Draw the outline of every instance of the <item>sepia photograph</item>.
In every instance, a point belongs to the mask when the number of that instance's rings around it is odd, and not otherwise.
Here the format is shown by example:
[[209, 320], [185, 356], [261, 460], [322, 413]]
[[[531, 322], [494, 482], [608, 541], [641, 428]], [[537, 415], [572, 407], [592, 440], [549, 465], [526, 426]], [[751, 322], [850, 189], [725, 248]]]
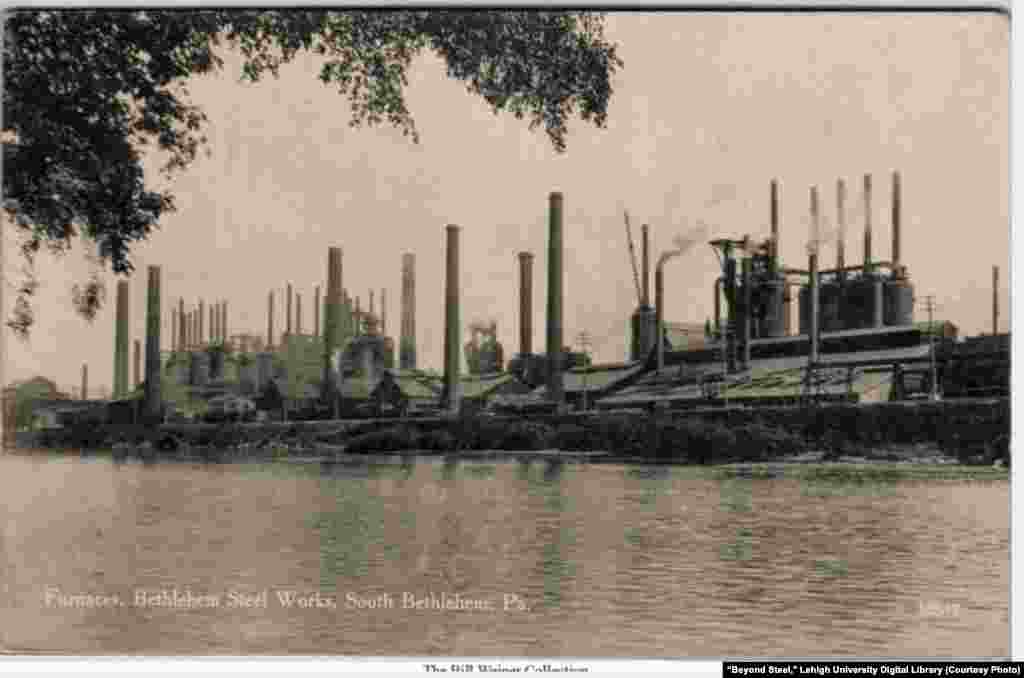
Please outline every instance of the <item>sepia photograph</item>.
[[1010, 655], [1011, 441], [1010, 7], [866, 7], [792, 5], [623, 7], [91, 6], [11, 7], [3, 11], [2, 303], [0, 510], [0, 663], [31, 658], [162, 658], [405, 659], [416, 673], [589, 673], [610, 660], [654, 660], [680, 671], [692, 660], [1009, 659]]

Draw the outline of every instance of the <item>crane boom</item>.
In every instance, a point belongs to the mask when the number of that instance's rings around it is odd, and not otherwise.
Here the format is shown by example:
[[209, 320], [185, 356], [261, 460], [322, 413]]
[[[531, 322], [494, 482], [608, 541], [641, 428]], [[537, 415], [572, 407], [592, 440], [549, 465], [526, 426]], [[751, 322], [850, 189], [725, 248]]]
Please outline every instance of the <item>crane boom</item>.
[[634, 243], [632, 235], [628, 211], [624, 211], [629, 250], [638, 302], [638, 305], [642, 304], [643, 300], [641, 288], [640, 279], [636, 257]]

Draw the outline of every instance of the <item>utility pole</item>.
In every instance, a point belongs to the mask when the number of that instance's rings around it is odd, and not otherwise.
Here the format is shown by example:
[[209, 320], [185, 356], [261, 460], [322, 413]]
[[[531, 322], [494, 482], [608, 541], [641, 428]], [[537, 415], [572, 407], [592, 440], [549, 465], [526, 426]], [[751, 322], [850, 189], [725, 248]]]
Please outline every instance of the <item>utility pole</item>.
[[931, 383], [931, 391], [930, 398], [934, 401], [939, 400], [939, 395], [937, 379], [936, 354], [935, 349], [935, 330], [933, 317], [933, 313], [936, 307], [934, 295], [928, 295], [924, 297], [923, 302], [928, 313], [928, 326], [930, 345]]
[[[586, 363], [589, 363], [589, 351], [591, 347], [591, 338], [588, 332], [582, 331], [577, 334], [577, 341], [584, 355]], [[588, 407], [588, 390], [587, 371], [589, 368], [589, 364], [585, 364], [583, 374], [583, 411], [587, 411]]]

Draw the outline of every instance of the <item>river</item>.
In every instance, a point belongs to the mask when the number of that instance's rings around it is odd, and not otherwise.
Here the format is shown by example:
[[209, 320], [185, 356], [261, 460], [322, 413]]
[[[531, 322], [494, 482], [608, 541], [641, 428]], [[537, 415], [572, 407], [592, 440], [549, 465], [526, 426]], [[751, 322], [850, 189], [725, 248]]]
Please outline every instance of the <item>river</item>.
[[1009, 652], [1009, 482], [939, 480], [849, 484], [791, 479], [716, 479], [692, 467], [505, 461], [446, 462], [439, 458], [354, 458], [333, 463], [261, 462], [224, 464], [115, 462], [108, 456], [1, 453], [3, 604], [0, 608], [0, 649], [7, 653], [189, 655], [252, 654], [628, 657], [1008, 656]]

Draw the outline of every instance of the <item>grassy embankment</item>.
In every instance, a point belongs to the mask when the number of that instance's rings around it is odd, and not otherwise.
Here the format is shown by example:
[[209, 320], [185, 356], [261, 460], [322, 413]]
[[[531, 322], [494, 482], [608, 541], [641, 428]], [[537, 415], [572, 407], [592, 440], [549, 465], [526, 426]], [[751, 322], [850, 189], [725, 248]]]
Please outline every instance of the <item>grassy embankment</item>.
[[989, 464], [1009, 456], [1009, 400], [1002, 401], [822, 406], [817, 407], [715, 410], [698, 413], [610, 413], [593, 416], [543, 417], [529, 419], [465, 418], [439, 422], [367, 422], [344, 426], [337, 423], [163, 427], [159, 432], [96, 430], [71, 431], [56, 446], [84, 448], [111, 447], [114, 441], [148, 439], [173, 443], [162, 451], [173, 457], [182, 450], [203, 451], [222, 457], [257, 457], [320, 454], [340, 451], [365, 454], [402, 452], [441, 453], [558, 450], [573, 452], [602, 452], [617, 458], [696, 464], [754, 463], [784, 460], [808, 451], [821, 451], [826, 461], [857, 457], [878, 461], [899, 461], [908, 447], [928, 448], [940, 456], [966, 464]]
[[611, 414], [565, 421], [470, 419], [452, 422], [445, 430], [423, 431], [408, 425], [367, 432], [356, 431], [345, 442], [346, 452], [366, 453], [408, 450], [459, 451], [497, 450], [520, 451], [556, 449], [568, 451], [604, 451], [619, 457], [697, 464], [779, 461], [807, 451], [823, 451], [825, 460], [856, 457], [895, 462], [904, 457], [898, 450], [913, 446], [933, 448], [938, 454], [965, 464], [989, 464], [1009, 457], [1009, 403], [1005, 400], [982, 403], [950, 402], [859, 406], [843, 405], [803, 408], [743, 409], [714, 411], [697, 414]]

